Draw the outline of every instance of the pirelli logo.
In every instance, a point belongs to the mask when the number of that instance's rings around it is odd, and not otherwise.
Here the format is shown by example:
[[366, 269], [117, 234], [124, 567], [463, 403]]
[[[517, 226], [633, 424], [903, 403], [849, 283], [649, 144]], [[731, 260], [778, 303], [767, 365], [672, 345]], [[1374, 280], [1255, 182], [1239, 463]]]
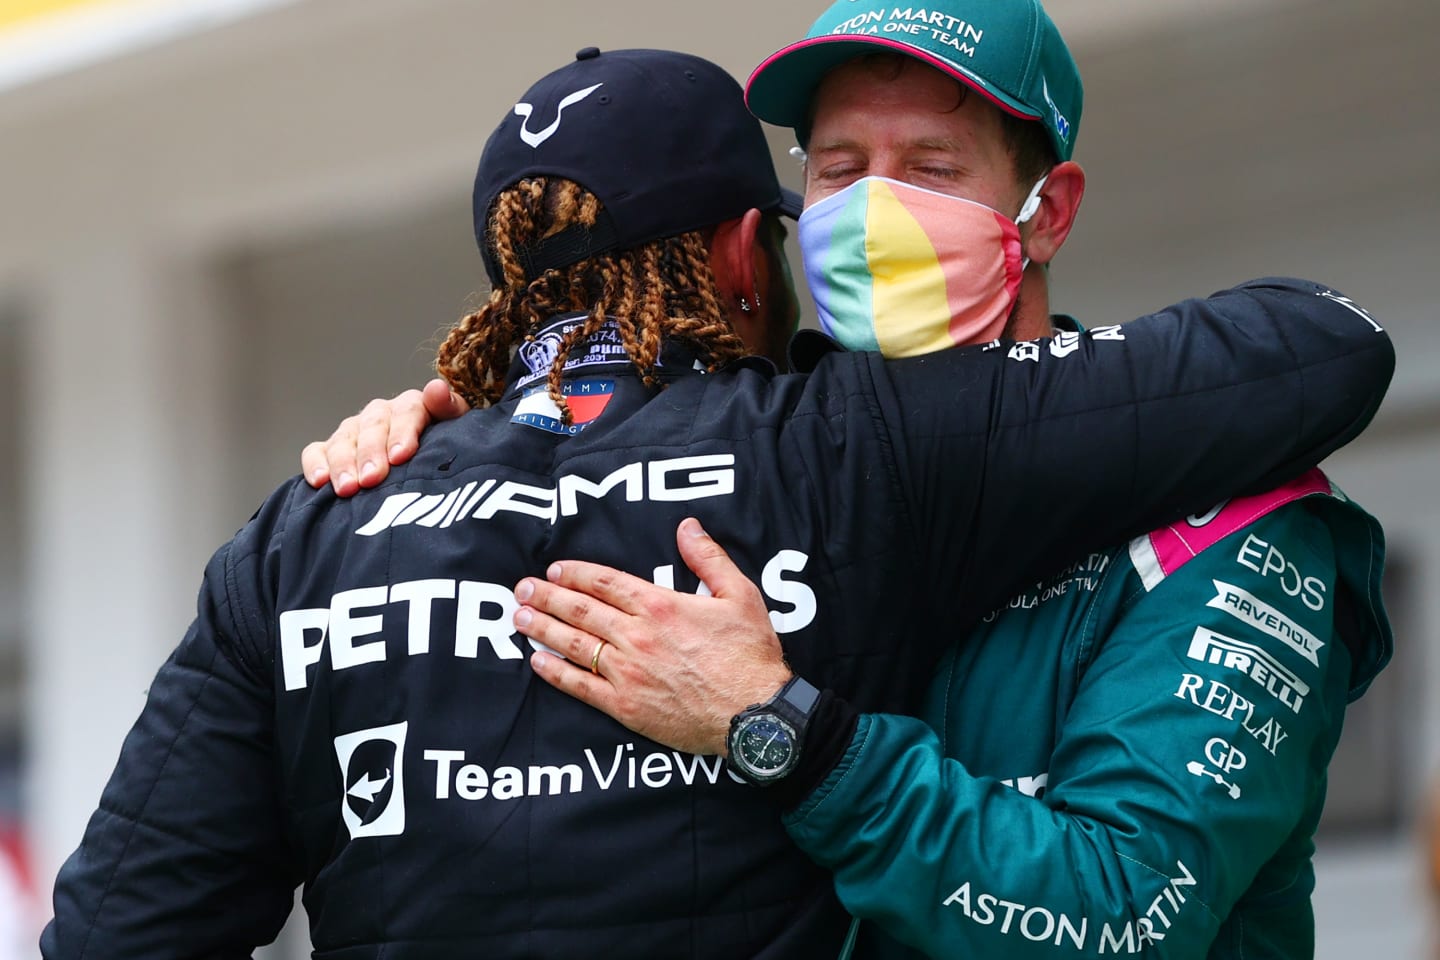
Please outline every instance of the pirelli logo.
[[1290, 670], [1276, 660], [1264, 649], [1252, 644], [1225, 636], [1204, 627], [1198, 627], [1191, 641], [1187, 655], [1194, 660], [1244, 674], [1292, 712], [1298, 715], [1311, 688]]

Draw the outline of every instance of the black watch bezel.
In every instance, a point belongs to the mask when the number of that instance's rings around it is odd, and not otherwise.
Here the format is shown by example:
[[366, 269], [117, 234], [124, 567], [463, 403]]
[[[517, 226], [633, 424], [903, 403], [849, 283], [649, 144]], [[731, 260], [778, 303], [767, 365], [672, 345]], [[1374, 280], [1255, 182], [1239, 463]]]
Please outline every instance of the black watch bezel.
[[[782, 779], [794, 770], [799, 762], [809, 721], [819, 698], [819, 691], [805, 680], [797, 676], [792, 678], [766, 703], [752, 705], [732, 718], [727, 739], [727, 767], [740, 778], [753, 785], [766, 785]], [[758, 757], [747, 756], [745, 734], [763, 723], [773, 724], [784, 739], [788, 752], [785, 758], [776, 766], [760, 766]]]
[[[733, 719], [729, 740], [729, 752], [733, 768], [747, 781], [758, 785], [773, 782], [782, 778], [793, 770], [798, 761], [799, 751], [798, 731], [777, 713], [760, 710], [752, 713], [747, 711]], [[747, 734], [761, 726], [774, 727], [779, 737], [778, 741], [785, 751], [785, 756], [779, 764], [773, 766], [763, 765], [763, 758], [746, 749], [749, 744]]]

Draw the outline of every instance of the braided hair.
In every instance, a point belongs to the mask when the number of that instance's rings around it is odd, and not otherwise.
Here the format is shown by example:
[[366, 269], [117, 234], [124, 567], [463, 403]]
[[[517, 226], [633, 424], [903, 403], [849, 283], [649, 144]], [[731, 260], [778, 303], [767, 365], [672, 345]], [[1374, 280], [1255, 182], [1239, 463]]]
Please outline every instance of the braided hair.
[[437, 351], [436, 370], [459, 394], [476, 409], [499, 401], [513, 353], [522, 342], [532, 340], [543, 324], [563, 312], [586, 312], [586, 320], [562, 339], [550, 369], [546, 389], [568, 425], [572, 415], [561, 391], [562, 373], [571, 348], [613, 319], [618, 327], [624, 349], [647, 385], [653, 385], [663, 337], [685, 343], [711, 371], [749, 352], [727, 319], [718, 295], [704, 239], [698, 231], [662, 239], [628, 250], [610, 252], [529, 278], [520, 253], [569, 227], [593, 228], [602, 207], [598, 198], [569, 179], [539, 177], [522, 181], [499, 195], [490, 217], [488, 235], [503, 278], [482, 308], [459, 319]]

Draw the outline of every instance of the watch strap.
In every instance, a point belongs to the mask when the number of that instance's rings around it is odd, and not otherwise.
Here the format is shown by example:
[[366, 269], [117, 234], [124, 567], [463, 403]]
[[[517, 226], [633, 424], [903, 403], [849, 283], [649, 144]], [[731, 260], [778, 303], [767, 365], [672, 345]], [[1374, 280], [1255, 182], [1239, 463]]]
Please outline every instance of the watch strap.
[[855, 737], [860, 713], [850, 702], [828, 689], [822, 692], [811, 717], [798, 763], [787, 775], [774, 783], [767, 795], [783, 811], [791, 811], [812, 794], [829, 776], [845, 756]]
[[802, 677], [795, 675], [765, 704], [793, 724], [801, 735], [820, 697], [820, 691]]

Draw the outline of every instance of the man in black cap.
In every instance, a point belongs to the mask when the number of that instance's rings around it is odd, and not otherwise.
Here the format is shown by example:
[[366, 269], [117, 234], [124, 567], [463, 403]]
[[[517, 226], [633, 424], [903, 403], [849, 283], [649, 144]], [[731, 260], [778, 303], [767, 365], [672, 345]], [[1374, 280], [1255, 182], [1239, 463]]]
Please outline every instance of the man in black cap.
[[[193, 627], [157, 677], [81, 845], [59, 874], [46, 956], [237, 956], [275, 936], [301, 883], [319, 958], [474, 956], [810, 957], [838, 951], [847, 925], [826, 874], [793, 849], [766, 798], [709, 756], [662, 748], [548, 686], [532, 672], [511, 585], [562, 557], [582, 556], [696, 587], [676, 570], [675, 528], [688, 515], [727, 529], [733, 555], [781, 605], [790, 658], [800, 676], [781, 696], [795, 711], [824, 715], [839, 690], [860, 710], [897, 709], [914, 701], [953, 621], [976, 618], [1051, 556], [1148, 528], [1211, 497], [1302, 470], [1359, 431], [1377, 406], [1394, 361], [1386, 338], [1302, 282], [1261, 282], [1134, 321], [1123, 336], [1079, 336], [1042, 362], [1018, 364], [1003, 351], [957, 351], [908, 361], [832, 352], [807, 375], [780, 376], [758, 353], [794, 321], [769, 217], [787, 206], [736, 84], [712, 63], [661, 51], [588, 52], [530, 88], [488, 142], [476, 181], [477, 238], [496, 286], [484, 308], [458, 322], [440, 350], [438, 368], [477, 411], [434, 429], [421, 453], [373, 490], [344, 502], [292, 479], [210, 561]], [[1062, 470], [1094, 490], [1127, 489], [1127, 501], [1098, 510], [1085, 497], [1033, 510]], [[784, 724], [756, 725], [758, 780], [786, 738]], [[890, 600], [934, 579], [952, 585], [955, 597], [917, 597], [897, 611]], [[1318, 364], [1333, 388], [1318, 400], [1295, 389]], [[578, 657], [597, 676], [607, 669], [603, 642]]]

